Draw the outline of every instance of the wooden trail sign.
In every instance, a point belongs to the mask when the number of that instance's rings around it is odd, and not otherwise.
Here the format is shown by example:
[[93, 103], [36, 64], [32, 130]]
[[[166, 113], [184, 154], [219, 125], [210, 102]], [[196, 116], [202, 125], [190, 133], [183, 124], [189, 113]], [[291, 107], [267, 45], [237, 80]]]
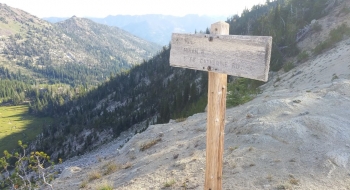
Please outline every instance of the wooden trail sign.
[[171, 66], [187, 68], [208, 71], [208, 98], [207, 121], [206, 158], [205, 186], [204, 190], [222, 190], [222, 168], [224, 145], [224, 133], [226, 104], [227, 82], [227, 74], [264, 81], [267, 82], [271, 53], [272, 37], [264, 36], [241, 36], [229, 35], [229, 24], [222, 22], [218, 22], [211, 25], [211, 34], [173, 34], [171, 42], [170, 63]]
[[264, 36], [246, 36], [228, 35], [202, 34], [178, 34], [174, 33], [172, 36], [171, 46], [170, 61], [171, 66], [209, 71], [248, 78], [264, 81], [267, 81], [271, 51], [272, 37]]

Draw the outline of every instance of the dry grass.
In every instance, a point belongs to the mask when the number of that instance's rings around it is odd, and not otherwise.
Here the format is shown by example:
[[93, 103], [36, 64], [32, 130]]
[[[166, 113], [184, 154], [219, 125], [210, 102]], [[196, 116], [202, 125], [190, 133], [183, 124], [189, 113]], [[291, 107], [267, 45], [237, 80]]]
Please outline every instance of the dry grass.
[[81, 182], [80, 187], [81, 188], [86, 188], [88, 183], [85, 179], [84, 181]]
[[295, 179], [296, 178], [291, 178], [289, 181], [290, 184], [294, 185], [298, 185], [299, 184], [299, 180]]
[[123, 169], [127, 169], [131, 167], [132, 167], [132, 163], [130, 162], [125, 163], [122, 167]]
[[266, 178], [269, 182], [272, 182], [273, 181], [273, 177], [270, 173]]
[[104, 170], [105, 168], [104, 175], [108, 175], [115, 172], [121, 168], [120, 166], [115, 163], [111, 161], [112, 162], [109, 162], [103, 166]]
[[253, 118], [253, 115], [248, 113], [246, 116], [247, 119]]
[[288, 184], [280, 184], [275, 188], [278, 190], [287, 190], [291, 189], [291, 186]]
[[140, 148], [140, 151], [144, 151], [148, 149], [156, 144], [160, 141], [162, 140], [159, 136], [158, 138], [151, 140], [142, 144]]
[[198, 132], [206, 132], [206, 128], [200, 127], [201, 128], [196, 128], [195, 131]]
[[230, 152], [232, 152], [237, 149], [238, 149], [238, 146], [234, 146], [236, 147], [229, 147]]
[[237, 167], [237, 163], [235, 161], [231, 161], [230, 163], [229, 161], [229, 166], [233, 169]]
[[164, 187], [171, 187], [175, 184], [175, 180], [174, 179], [170, 181], [167, 181], [164, 185]]
[[130, 158], [131, 160], [135, 160], [137, 157], [135, 155], [131, 155]]
[[92, 180], [100, 179], [102, 175], [101, 174], [101, 173], [95, 170], [91, 171], [88, 175], [89, 182], [90, 181], [94, 181]]
[[187, 118], [178, 118], [175, 120], [177, 123], [185, 121]]
[[113, 190], [113, 186], [110, 182], [104, 181], [100, 184], [96, 185], [94, 189], [101, 190]]

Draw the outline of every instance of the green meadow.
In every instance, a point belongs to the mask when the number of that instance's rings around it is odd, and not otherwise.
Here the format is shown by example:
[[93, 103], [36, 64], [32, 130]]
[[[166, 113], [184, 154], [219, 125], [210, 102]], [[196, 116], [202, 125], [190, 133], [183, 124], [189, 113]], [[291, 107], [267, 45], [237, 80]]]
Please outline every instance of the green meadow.
[[23, 143], [27, 143], [35, 138], [39, 134], [41, 133], [43, 126], [48, 125], [52, 122], [52, 119], [48, 117], [36, 117], [28, 113], [28, 109], [29, 109], [28, 105], [20, 105], [18, 106], [1, 106], [0, 109], [0, 157], [2, 157], [4, 149], [10, 151], [18, 147], [17, 144], [18, 140], [22, 140]]

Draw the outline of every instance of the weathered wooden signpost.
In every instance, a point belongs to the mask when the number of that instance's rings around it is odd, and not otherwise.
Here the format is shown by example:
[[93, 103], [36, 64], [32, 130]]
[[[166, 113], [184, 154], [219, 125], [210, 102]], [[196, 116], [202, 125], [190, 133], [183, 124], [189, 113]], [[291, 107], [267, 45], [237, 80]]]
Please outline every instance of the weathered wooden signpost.
[[264, 81], [266, 82], [268, 78], [269, 66], [271, 53], [272, 37], [264, 36], [243, 36], [229, 35], [229, 24], [222, 22], [218, 22], [211, 25], [211, 34], [173, 34], [171, 42], [170, 63], [171, 66], [208, 71], [208, 98], [207, 121], [206, 158], [205, 186], [205, 190], [222, 190], [222, 167], [224, 144], [224, 134], [226, 103], [227, 81], [227, 75], [231, 75]]

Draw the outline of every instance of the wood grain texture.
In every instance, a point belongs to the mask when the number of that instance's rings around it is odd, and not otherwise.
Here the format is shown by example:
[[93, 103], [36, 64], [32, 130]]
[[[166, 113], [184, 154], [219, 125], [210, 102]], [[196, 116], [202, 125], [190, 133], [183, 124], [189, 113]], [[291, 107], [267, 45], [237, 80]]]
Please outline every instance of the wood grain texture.
[[[173, 33], [171, 42], [170, 63], [171, 66], [194, 69], [197, 70], [211, 71], [219, 73], [224, 73], [230, 75], [243, 77], [267, 82], [271, 53], [272, 41], [272, 37], [266, 36], [240, 36], [234, 35], [210, 34], [181, 34]], [[224, 27], [217, 30], [219, 32], [224, 29]]]
[[222, 173], [224, 145], [224, 139], [225, 117], [226, 107], [227, 79], [227, 75], [213, 72], [209, 72], [208, 97], [207, 123], [206, 156], [206, 162], [205, 185], [205, 190], [222, 190]]
[[[205, 183], [204, 190], [222, 190], [222, 172], [224, 145], [224, 136], [226, 105], [227, 83], [227, 74], [217, 73], [209, 71], [208, 74], [208, 100], [207, 119], [207, 123], [206, 156], [206, 164]], [[215, 34], [229, 34], [229, 25], [226, 23], [219, 23], [221, 22], [212, 24], [211, 28], [211, 32]]]

